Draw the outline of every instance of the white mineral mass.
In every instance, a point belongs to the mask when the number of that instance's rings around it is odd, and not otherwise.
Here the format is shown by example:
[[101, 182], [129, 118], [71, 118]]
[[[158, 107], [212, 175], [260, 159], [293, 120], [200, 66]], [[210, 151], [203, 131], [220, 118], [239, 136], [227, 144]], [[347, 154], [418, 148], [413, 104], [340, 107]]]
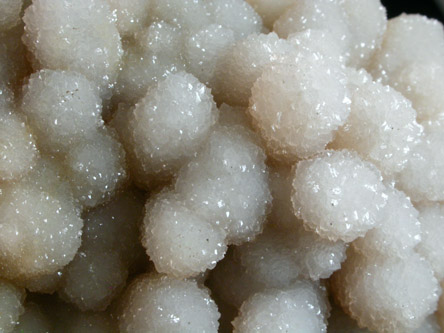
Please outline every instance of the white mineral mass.
[[67, 169], [66, 171], [72, 185], [75, 197], [85, 206], [89, 207], [93, 207], [110, 199], [117, 189], [126, 181], [127, 177], [125, 154], [124, 150], [113, 131], [108, 131], [106, 128], [96, 132], [94, 136], [88, 141], [80, 143], [67, 152], [64, 163]]
[[424, 232], [422, 224], [418, 218], [418, 212], [404, 193], [388, 186], [387, 187], [387, 194], [388, 198], [387, 203], [383, 211], [383, 217], [378, 225], [373, 229], [367, 232], [365, 236], [357, 239], [353, 243], [354, 248], [366, 256], [379, 255], [404, 257], [410, 256], [412, 251], [421, 241]]
[[350, 115], [343, 126], [338, 131], [334, 141], [330, 147], [337, 149], [349, 149], [355, 151], [378, 166], [384, 174], [390, 176], [402, 170], [406, 165], [411, 156], [413, 148], [419, 143], [423, 133], [423, 128], [416, 121], [416, 112], [413, 108], [410, 101], [392, 88], [373, 81], [372, 77], [364, 70], [357, 71], [349, 68], [348, 73], [349, 87], [351, 94], [351, 110]]
[[220, 316], [216, 305], [209, 295], [209, 291], [204, 287], [199, 287], [193, 280], [177, 280], [164, 276], [142, 275], [130, 284], [123, 297], [121, 305], [121, 312], [119, 316], [119, 325], [120, 331], [127, 332], [216, 332], [219, 325], [218, 320]]
[[387, 16], [385, 7], [382, 5], [380, 0], [344, 0], [339, 1], [345, 14], [347, 24], [348, 24], [350, 43], [348, 65], [358, 68], [364, 67], [368, 65], [373, 55], [382, 43], [383, 36], [387, 27]]
[[355, 153], [345, 150], [341, 151], [329, 151], [312, 159], [299, 162], [296, 166], [293, 182], [294, 191], [292, 198], [295, 213], [303, 220], [306, 227], [314, 231], [324, 238], [349, 242], [359, 237], [364, 236], [367, 231], [375, 227], [383, 219], [383, 209], [387, 203], [386, 188], [382, 182], [380, 171], [370, 163], [364, 161]]
[[109, 98], [117, 75], [118, 68], [123, 52], [119, 33], [116, 26], [116, 21], [107, 0], [72, 0], [66, 1], [36, 0], [27, 8], [23, 19], [25, 23], [25, 33], [23, 37], [24, 42], [33, 55], [35, 68], [45, 68], [76, 71], [83, 74], [94, 83], [100, 90], [102, 97]]
[[[83, 225], [79, 210], [75, 205], [72, 197], [69, 193], [69, 186], [60, 179], [53, 173], [46, 173], [47, 165], [40, 163], [37, 168], [22, 181], [17, 183], [2, 186], [0, 209], [1, 214], [0, 225], [0, 250], [1, 274], [11, 279], [26, 279], [45, 274], [51, 274], [68, 264], [74, 257], [81, 242], [80, 238]], [[51, 186], [51, 181], [57, 189]]]
[[211, 20], [207, 15], [207, 11], [205, 5], [207, 1], [199, 0], [152, 0], [153, 3], [151, 8], [153, 17], [159, 20], [163, 20], [171, 24], [176, 25], [182, 29], [185, 30], [197, 29], [205, 25], [210, 24]]
[[29, 172], [34, 165], [38, 154], [35, 143], [35, 140], [24, 120], [15, 110], [12, 93], [6, 88], [0, 88], [0, 179], [4, 181], [18, 178]]
[[444, 135], [442, 131], [438, 129], [434, 129], [426, 134], [424, 138], [412, 150], [411, 155], [404, 168], [398, 176], [398, 187], [406, 193], [414, 202], [425, 201], [444, 201]]
[[308, 279], [316, 280], [328, 278], [335, 271], [341, 267], [341, 262], [345, 260], [346, 245], [341, 241], [331, 241], [320, 237], [314, 232], [305, 230], [299, 220], [300, 225], [292, 230], [279, 231], [273, 228], [268, 228], [252, 242], [245, 243], [234, 250], [236, 256], [240, 258], [242, 264], [245, 268], [248, 275], [255, 277], [268, 287], [277, 287], [286, 286], [298, 276]]
[[388, 21], [387, 30], [384, 35], [381, 47], [377, 50], [370, 66], [370, 71], [375, 78], [381, 78], [384, 83], [388, 83], [392, 85], [396, 88], [396, 81], [392, 80], [393, 74], [395, 76], [407, 66], [418, 63], [421, 64], [443, 64], [444, 48], [444, 31], [441, 23], [436, 20], [426, 18], [425, 16], [413, 14], [403, 14]]
[[283, 290], [271, 289], [254, 295], [242, 304], [239, 315], [233, 322], [234, 332], [305, 332], [310, 333], [327, 331], [326, 319], [328, 316], [327, 310], [328, 306], [328, 300], [323, 297], [320, 290], [309, 282], [300, 281], [292, 286]]
[[146, 216], [144, 221], [143, 244], [146, 248], [148, 254], [155, 264], [157, 271], [179, 278], [193, 276], [208, 269], [212, 269], [218, 261], [222, 259], [226, 251], [225, 232], [222, 228], [212, 224], [194, 212], [183, 205], [174, 193], [166, 192], [159, 195], [153, 200], [148, 202], [146, 208]]
[[65, 268], [61, 287], [58, 292], [61, 298], [70, 303], [74, 304], [83, 311], [90, 310], [102, 311], [109, 305], [112, 300], [124, 287], [128, 273], [127, 267], [118, 253], [108, 252], [96, 252], [92, 250], [80, 248], [79, 252], [72, 262]]
[[180, 167], [196, 153], [207, 138], [212, 127], [217, 120], [218, 111], [208, 88], [197, 80], [194, 76], [186, 73], [182, 72], [169, 76], [150, 89], [144, 98], [138, 102], [133, 110], [121, 110], [128, 114], [120, 115], [128, 118], [123, 122], [116, 122], [115, 125], [124, 143], [135, 172], [136, 181], [147, 186], [154, 181], [169, 180]]
[[109, 3], [111, 9], [116, 16], [117, 20], [116, 25], [121, 37], [128, 37], [132, 35], [143, 28], [148, 23], [149, 19], [149, 15], [151, 11], [150, 7], [153, 0], [107, 0]]
[[417, 14], [402, 14], [391, 19], [392, 7], [385, 8], [380, 0], [0, 0], [0, 333], [159, 333], [274, 332], [437, 333], [444, 330], [444, 241], [444, 27], [438, 20]]
[[275, 62], [280, 62], [289, 54], [294, 53], [294, 46], [289, 43], [285, 40], [279, 38], [274, 32], [267, 34], [253, 34], [245, 38], [240, 40], [229, 49], [223, 58], [216, 72], [216, 82], [214, 92], [217, 100], [221, 100], [232, 105], [248, 106], [249, 98], [251, 94], [251, 89], [254, 83], [261, 74], [266, 65]]
[[247, 2], [242, 0], [213, 0], [209, 1], [206, 1], [206, 7], [209, 15], [214, 21], [214, 23], [230, 28], [233, 32], [236, 40], [238, 39], [242, 39], [252, 34], [256, 34], [261, 32], [263, 27], [261, 18]]
[[[266, 143], [269, 154], [279, 159], [294, 162], [299, 158], [306, 158], [322, 151], [333, 138], [334, 131], [344, 124], [350, 112], [349, 106], [350, 102], [346, 84], [346, 76], [336, 63], [326, 61], [313, 55], [305, 57], [301, 56], [293, 63], [274, 65], [267, 67], [252, 88], [249, 111], [253, 119], [254, 124]], [[322, 80], [317, 79], [322, 76]]]
[[332, 292], [339, 303], [360, 325], [368, 328], [372, 331], [383, 332], [402, 332], [414, 330], [419, 327], [424, 320], [436, 310], [441, 290], [438, 282], [434, 276], [432, 268], [428, 262], [415, 253], [403, 259], [396, 257], [391, 257], [370, 255], [369, 257], [349, 250], [347, 259], [340, 270], [334, 274], [331, 280]]
[[214, 225], [223, 228], [227, 233], [227, 242], [231, 244], [239, 244], [252, 239], [261, 232], [271, 199], [268, 184], [268, 171], [265, 165], [265, 154], [258, 144], [257, 137], [243, 126], [238, 125], [230, 127], [219, 126], [212, 134], [207, 141], [206, 147], [202, 149], [199, 155], [180, 171], [175, 187], [177, 192], [184, 194], [186, 205]]
[[218, 66], [231, 46], [235, 41], [235, 36], [232, 30], [221, 25], [215, 24], [211, 24], [192, 34], [185, 40], [184, 51], [184, 56], [187, 62], [187, 69], [197, 77], [202, 82], [211, 86], [214, 86], [214, 81], [218, 79], [214, 77]]
[[[242, 267], [245, 276], [252, 282], [252, 285], [261, 285], [261, 289], [272, 288], [280, 288], [287, 287], [299, 279], [302, 274], [302, 268], [294, 253], [294, 235], [282, 232], [273, 228], [266, 228], [263, 233], [256, 238], [253, 242], [248, 242], [238, 247], [233, 250], [234, 258], [231, 265], [235, 266], [237, 259]], [[234, 282], [227, 278], [227, 282], [226, 289], [230, 288], [230, 283], [236, 284], [237, 280], [239, 281], [239, 277], [234, 276]], [[220, 278], [224, 278], [223, 274]], [[242, 277], [241, 279], [247, 280]]]
[[98, 93], [91, 82], [82, 75], [74, 72], [44, 69], [31, 75], [27, 84], [23, 89], [23, 96], [21, 104], [21, 111], [26, 115], [28, 122], [37, 137], [39, 148], [51, 152], [65, 151], [71, 149], [73, 145], [90, 138], [96, 133], [96, 129], [104, 124], [101, 116], [102, 102]]
[[287, 9], [293, 4], [294, 4], [295, 0], [246, 0], [261, 17], [265, 26], [272, 31], [273, 24], [285, 11]]
[[444, 253], [444, 244], [441, 242], [440, 237], [444, 228], [444, 209], [443, 205], [437, 203], [435, 204], [423, 204], [418, 206], [419, 214], [419, 220], [421, 224], [421, 241], [417, 247], [417, 252], [429, 261], [435, 273], [436, 278], [441, 281], [444, 279], [444, 264], [442, 261], [442, 256]]
[[143, 198], [135, 191], [125, 191], [116, 196], [107, 204], [93, 208], [84, 215], [84, 225], [82, 239], [82, 245], [73, 261], [63, 270], [58, 294], [65, 300], [76, 305], [83, 311], [90, 310], [100, 311], [106, 309], [111, 302], [119, 293], [124, 288], [129, 271], [132, 266], [141, 254], [142, 248], [139, 242], [139, 228], [143, 211]]
[[149, 27], [137, 32], [137, 42], [130, 42], [126, 47], [122, 60], [121, 69], [117, 80], [114, 97], [119, 102], [134, 104], [146, 95], [148, 88], [164, 78], [171, 73], [175, 73], [185, 69], [185, 61], [181, 55], [183, 34], [180, 28], [162, 21], [152, 23]]
[[16, 287], [11, 283], [1, 279], [0, 282], [0, 331], [5, 332], [12, 332], [15, 326], [18, 322], [20, 317], [25, 310], [23, 305], [24, 301], [26, 295], [24, 290]]

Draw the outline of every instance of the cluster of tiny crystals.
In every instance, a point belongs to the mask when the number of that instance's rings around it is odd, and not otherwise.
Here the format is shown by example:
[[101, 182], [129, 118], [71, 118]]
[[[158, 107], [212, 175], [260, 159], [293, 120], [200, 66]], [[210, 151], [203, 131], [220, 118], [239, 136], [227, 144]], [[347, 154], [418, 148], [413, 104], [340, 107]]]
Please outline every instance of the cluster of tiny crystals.
[[390, 20], [380, 0], [0, 0], [0, 333], [217, 333], [331, 332], [436, 333], [444, 330], [444, 172], [444, 28], [440, 22], [420, 15], [403, 14]]

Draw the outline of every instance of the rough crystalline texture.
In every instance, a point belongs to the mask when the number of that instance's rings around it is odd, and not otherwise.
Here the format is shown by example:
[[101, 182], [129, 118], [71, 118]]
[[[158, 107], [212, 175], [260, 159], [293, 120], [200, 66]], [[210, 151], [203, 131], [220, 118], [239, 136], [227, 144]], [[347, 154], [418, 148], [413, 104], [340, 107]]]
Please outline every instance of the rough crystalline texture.
[[426, 18], [425, 16], [403, 14], [390, 20], [380, 48], [375, 55], [371, 67], [372, 73], [389, 83], [395, 83], [390, 81], [391, 74], [395, 74], [407, 66], [415, 63], [428, 64], [442, 64], [442, 58], [444, 54], [444, 33], [442, 29], [442, 24], [435, 20]]
[[225, 257], [211, 273], [208, 284], [217, 295], [225, 302], [238, 308], [246, 299], [255, 293], [263, 291], [269, 288], [287, 288], [297, 281], [303, 278], [318, 280], [322, 278], [327, 278], [336, 270], [340, 268], [341, 263], [345, 258], [345, 251], [346, 247], [342, 241], [334, 242], [321, 238], [313, 232], [291, 230], [281, 231], [268, 227], [253, 242], [249, 242], [228, 251]]
[[31, 75], [28, 83], [23, 89], [21, 108], [37, 138], [39, 148], [50, 153], [60, 154], [67, 173], [72, 184], [75, 197], [85, 206], [92, 207], [107, 200], [126, 178], [125, 161], [125, 155], [122, 147], [113, 134], [104, 126], [101, 117], [101, 100], [93, 84], [82, 75], [74, 72], [44, 69]]
[[45, 69], [32, 74], [23, 89], [23, 95], [21, 109], [26, 116], [29, 124], [37, 137], [39, 148], [50, 152], [67, 151], [79, 141], [87, 140], [95, 133], [97, 128], [103, 125], [101, 118], [102, 102], [92, 83], [82, 75], [74, 72], [64, 71], [57, 71]]
[[2, 0], [0, 3], [0, 31], [4, 31], [13, 27], [20, 23], [20, 14], [23, 4], [23, 0]]
[[251, 34], [262, 32], [262, 20], [249, 4], [242, 0], [185, 1], [169, 0], [153, 0], [150, 16], [152, 23], [147, 29], [140, 31], [136, 34], [136, 41], [129, 43], [126, 48], [123, 60], [123, 67], [118, 80], [116, 101], [135, 104], [146, 92], [147, 88], [169, 74], [185, 69], [206, 84], [213, 86], [217, 77], [216, 69], [224, 55], [236, 40], [242, 39]]
[[13, 96], [9, 90], [5, 88], [0, 88], [0, 179], [4, 181], [18, 178], [26, 173], [34, 166], [37, 155], [37, 150], [35, 144], [34, 139], [25, 123], [19, 114], [16, 113], [13, 102]]
[[123, 147], [117, 139], [117, 134], [105, 127], [98, 131], [87, 141], [82, 142], [68, 151], [64, 162], [67, 169], [66, 172], [72, 186], [75, 197], [86, 207], [94, 207], [109, 200], [118, 188], [124, 184], [127, 178], [127, 174], [125, 162], [125, 153]]
[[229, 127], [219, 125], [210, 136], [206, 145], [192, 161], [181, 169], [174, 187], [169, 191], [164, 191], [147, 203], [144, 224], [144, 236], [142, 242], [158, 271], [178, 277], [187, 277], [194, 276], [208, 268], [214, 268], [216, 262], [223, 257], [227, 244], [239, 244], [252, 239], [261, 232], [269, 204], [271, 200], [268, 185], [268, 173], [264, 162], [265, 158], [263, 151], [258, 145], [254, 134], [241, 125], [236, 124]]
[[268, 227], [252, 242], [246, 243], [228, 252], [225, 259], [212, 271], [209, 284], [216, 294], [226, 302], [238, 307], [251, 295], [269, 288], [286, 288], [290, 286], [296, 281], [303, 278], [315, 280], [322, 278], [327, 278], [336, 270], [340, 268], [341, 263], [345, 258], [346, 247], [342, 241], [334, 242], [323, 239], [314, 233], [301, 229], [281, 231]]
[[428, 262], [415, 253], [403, 259], [397, 257], [377, 256], [366, 257], [351, 250], [347, 254], [347, 259], [340, 270], [333, 274], [331, 281], [331, 289], [336, 299], [345, 311], [361, 325], [373, 331], [382, 332], [405, 332], [418, 328], [428, 315], [432, 314], [436, 309], [441, 290], [438, 282], [433, 275], [433, 270]]
[[154, 0], [153, 11], [153, 16], [171, 23], [176, 24], [184, 30], [196, 30], [206, 25], [214, 23], [224, 26], [233, 30], [239, 39], [252, 33], [259, 32], [262, 27], [262, 20], [249, 4], [240, 0], [211, 0], [213, 1], [191, 0], [182, 1], [176, 0]]
[[38, 333], [46, 333], [51, 332], [52, 328], [51, 322], [49, 318], [44, 313], [36, 303], [26, 303], [24, 312], [19, 318], [18, 323], [15, 327], [12, 333], [23, 333], [27, 332]]
[[27, 279], [41, 275], [53, 273], [67, 264], [72, 260], [80, 245], [80, 237], [83, 223], [70, 191], [69, 185], [61, 179], [52, 161], [39, 161], [33, 172], [29, 173], [25, 179], [15, 184], [2, 184], [0, 211], [0, 260], [1, 274], [13, 280]]
[[183, 205], [174, 193], [166, 192], [157, 196], [147, 204], [146, 209], [147, 215], [144, 222], [146, 226], [143, 242], [151, 259], [155, 264], [158, 271], [179, 277], [196, 275], [214, 267], [218, 261], [222, 259], [226, 250], [225, 238], [226, 234], [223, 229], [210, 223]]
[[387, 194], [388, 198], [387, 203], [383, 211], [383, 216], [380, 224], [366, 233], [365, 237], [356, 239], [353, 243], [354, 248], [365, 255], [370, 256], [372, 253], [376, 255], [395, 256], [401, 257], [409, 256], [415, 247], [421, 240], [421, 235], [424, 231], [422, 225], [418, 219], [418, 212], [411, 203], [409, 198], [402, 192], [387, 186]]
[[444, 206], [440, 204], [424, 204], [418, 206], [419, 212], [419, 219], [421, 223], [421, 241], [417, 247], [417, 251], [429, 261], [435, 273], [436, 278], [441, 281], [444, 279], [444, 264], [442, 260], [444, 253], [444, 245], [441, 239], [441, 236], [444, 231]]
[[120, 304], [121, 310], [119, 317], [119, 329], [123, 332], [217, 332], [218, 326], [218, 320], [220, 316], [216, 305], [209, 295], [209, 291], [204, 287], [199, 287], [193, 280], [176, 280], [165, 276], [143, 275], [132, 282], [126, 291]]
[[[207, 138], [212, 127], [217, 119], [218, 111], [208, 88], [197, 80], [193, 75], [182, 72], [176, 74], [172, 74], [148, 91], [145, 97], [137, 103], [133, 110], [121, 110], [114, 122], [115, 126], [118, 130], [127, 150], [133, 169], [133, 174], [135, 181], [148, 187], [153, 182], [168, 181], [172, 176], [183, 164], [195, 154]], [[119, 121], [122, 117], [125, 121]]]
[[268, 216], [268, 220], [271, 225], [282, 230], [285, 238], [290, 238], [290, 247], [293, 251], [293, 256], [297, 263], [300, 269], [300, 274], [307, 278], [315, 280], [328, 277], [336, 270], [340, 268], [340, 264], [345, 258], [345, 254], [346, 246], [343, 241], [331, 241], [321, 237], [313, 231], [307, 231], [302, 227], [303, 222], [295, 216], [291, 200], [292, 184], [293, 174], [289, 166], [281, 165], [273, 165], [270, 169], [270, 188], [273, 199], [272, 210]]
[[398, 177], [399, 182], [397, 186], [410, 196], [413, 201], [444, 201], [444, 133], [439, 129], [434, 129], [427, 133], [420, 143], [413, 148], [411, 156], [407, 163], [405, 168], [401, 172]]
[[348, 61], [348, 65], [358, 68], [365, 66], [368, 64], [373, 54], [380, 45], [387, 26], [387, 19], [386, 10], [382, 5], [380, 0], [344, 0], [339, 2], [342, 8], [348, 27], [350, 41], [349, 50], [350, 56]]
[[374, 77], [381, 79], [384, 83], [389, 84], [402, 93], [411, 100], [418, 113], [418, 121], [434, 120], [442, 115], [442, 108], [443, 98], [441, 93], [442, 79], [441, 74], [444, 70], [444, 33], [442, 24], [435, 20], [419, 15], [409, 15], [403, 14], [390, 20], [381, 47], [376, 53], [369, 68]]
[[[280, 288], [287, 287], [297, 279], [302, 272], [299, 263], [296, 259], [293, 246], [294, 238], [288, 233], [281, 232], [272, 228], [266, 228], [263, 233], [256, 238], [253, 242], [249, 242], [235, 248], [233, 252], [234, 257], [231, 264], [236, 265], [237, 259], [244, 271], [243, 275], [252, 281], [262, 285], [262, 289], [271, 288]], [[230, 284], [237, 284], [240, 288], [239, 279], [234, 275], [235, 281], [231, 281], [227, 279], [225, 287], [230, 289]], [[241, 276], [241, 280], [246, 279]]]
[[331, 65], [336, 67], [340, 64], [341, 68], [345, 63], [345, 56], [340, 47], [336, 42], [331, 31], [325, 30], [309, 29], [293, 33], [288, 36], [287, 41], [294, 46], [299, 53], [315, 55], [315, 56], [320, 57], [333, 62]]
[[254, 295], [244, 302], [239, 311], [239, 315], [233, 322], [234, 332], [308, 332], [327, 332], [326, 319], [328, 316], [328, 301], [317, 286], [305, 281], [299, 281], [290, 287], [282, 290], [272, 289]]
[[273, 30], [282, 38], [288, 37], [291, 33], [303, 31], [309, 29], [323, 30], [323, 29], [332, 31], [336, 42], [339, 43], [344, 51], [348, 50], [350, 41], [348, 28], [345, 15], [338, 0], [316, 0], [314, 1], [306, 0], [297, 1], [274, 23]]
[[152, 16], [159, 20], [163, 20], [169, 23], [175, 24], [183, 29], [195, 29], [199, 28], [203, 25], [210, 23], [210, 18], [205, 14], [207, 14], [204, 1], [200, 0], [154, 0], [152, 7]]
[[227, 51], [235, 42], [235, 33], [230, 29], [218, 24], [211, 24], [192, 34], [185, 40], [184, 51], [184, 56], [187, 62], [188, 70], [195, 75], [202, 82], [211, 86], [214, 86], [214, 81], [218, 79], [214, 77], [217, 66]]
[[394, 87], [410, 100], [417, 111], [419, 122], [423, 122], [440, 120], [442, 121], [444, 117], [444, 113], [441, 106], [444, 105], [444, 97], [442, 93], [444, 86], [443, 80], [440, 79], [444, 76], [444, 60], [442, 64], [418, 63], [412, 64], [402, 69], [397, 76], [393, 75], [391, 79], [396, 80]]
[[254, 134], [243, 126], [237, 125], [231, 127], [221, 126], [217, 127], [209, 138], [206, 146], [195, 159], [180, 171], [175, 187], [176, 191], [183, 194], [186, 206], [214, 225], [223, 228], [227, 233], [227, 243], [232, 244], [238, 244], [251, 240], [261, 232], [269, 204], [271, 200], [268, 184], [268, 171], [265, 165], [265, 155], [263, 151], [258, 145], [258, 141]]
[[291, 240], [276, 231], [266, 229], [265, 234], [261, 235], [252, 243], [247, 243], [228, 252], [224, 259], [216, 267], [211, 273], [208, 284], [218, 297], [228, 304], [233, 306], [239, 308], [246, 299], [256, 293], [261, 292], [269, 288], [286, 288], [300, 279], [300, 268], [293, 255], [292, 250], [288, 244]]
[[[315, 280], [327, 278], [336, 270], [340, 268], [340, 264], [345, 258], [346, 245], [341, 241], [335, 242], [320, 238], [315, 232], [307, 231], [300, 225], [292, 230], [280, 231], [272, 228], [268, 228], [252, 242], [247, 243], [235, 249], [235, 253], [240, 259], [248, 274], [256, 276], [268, 287], [280, 287], [281, 283], [274, 285], [275, 281], [290, 281], [299, 275], [305, 278]], [[282, 275], [286, 271], [290, 271], [288, 277], [280, 278], [274, 274]], [[288, 285], [288, 283], [283, 283], [283, 285]]]
[[370, 163], [363, 161], [354, 152], [343, 151], [329, 151], [312, 159], [299, 162], [296, 167], [293, 183], [294, 193], [292, 198], [294, 209], [298, 216], [302, 218], [306, 227], [317, 232], [322, 237], [334, 240], [341, 239], [348, 242], [365, 235], [367, 231], [375, 227], [383, 217], [383, 209], [387, 202], [387, 196], [380, 172]]
[[138, 257], [142, 246], [138, 244], [139, 238], [139, 228], [142, 220], [143, 214], [144, 195], [138, 191], [130, 189], [120, 193], [114, 197], [112, 201], [104, 205], [100, 206], [88, 211], [84, 218], [85, 224], [82, 237], [83, 241], [82, 245], [89, 249], [93, 250], [97, 253], [111, 251], [118, 253], [128, 266], [134, 263]]
[[[287, 38], [291, 33], [300, 32], [308, 29], [325, 30], [332, 32], [332, 36], [337, 44], [341, 47], [350, 65], [358, 67], [361, 67], [367, 63], [375, 50], [379, 46], [387, 24], [386, 12], [379, 0], [347, 0], [343, 1], [335, 0], [304, 0], [296, 1], [274, 24], [274, 30], [281, 38]], [[365, 18], [362, 15], [362, 11], [366, 13]]]
[[248, 106], [249, 98], [251, 94], [251, 89], [255, 81], [261, 74], [266, 65], [275, 62], [282, 62], [287, 55], [295, 52], [294, 46], [284, 40], [280, 39], [274, 32], [267, 34], [253, 34], [239, 41], [229, 49], [221, 61], [216, 71], [217, 74], [214, 92], [216, 99], [234, 105]]
[[89, 211], [85, 216], [85, 222], [82, 245], [73, 261], [64, 269], [61, 285], [59, 292], [63, 299], [75, 304], [82, 310], [104, 310], [112, 300], [124, 287], [130, 266], [134, 263], [141, 251], [138, 241], [139, 237], [138, 227], [142, 214], [143, 202], [136, 192], [128, 191], [119, 195], [107, 204]]
[[108, 252], [100, 253], [96, 253], [81, 248], [75, 258], [67, 267], [65, 271], [61, 288], [58, 292], [62, 299], [75, 304], [83, 311], [92, 309], [97, 310], [105, 310], [115, 295], [122, 289], [125, 284], [128, 273], [126, 265], [122, 261], [118, 253]]
[[423, 128], [416, 121], [416, 113], [407, 99], [393, 89], [372, 80], [371, 76], [363, 70], [358, 71], [351, 69], [348, 70], [349, 86], [351, 93], [351, 112], [345, 124], [337, 133], [335, 140], [331, 146], [337, 149], [343, 148], [357, 151], [362, 156], [379, 166], [384, 175], [392, 175], [402, 170], [410, 158], [412, 150], [419, 142], [422, 136]]
[[329, 278], [332, 273], [340, 268], [342, 263], [346, 258], [346, 244], [340, 240], [334, 241], [322, 238], [314, 232], [305, 230], [301, 225], [295, 233], [295, 239], [292, 247], [296, 261], [298, 262], [301, 269], [301, 275], [305, 278], [309, 278], [313, 280], [324, 279]]
[[[344, 123], [350, 111], [348, 93], [346, 86], [346, 76], [337, 64], [325, 60], [314, 54], [310, 56], [301, 56], [293, 63], [274, 65], [267, 68], [253, 86], [249, 110], [256, 128], [260, 131], [261, 135], [266, 143], [269, 153], [276, 158], [294, 162], [299, 158], [308, 157], [323, 150], [328, 142], [332, 140], [334, 131]], [[322, 80], [317, 79], [322, 76]]]
[[[443, 259], [444, 147], [444, 29], [439, 22], [415, 15], [403, 15], [388, 22], [379, 0], [14, 0], [0, 0], [0, 332], [108, 333], [131, 332], [233, 332], [233, 318], [235, 332], [266, 331], [326, 332], [328, 312], [327, 287], [344, 311], [335, 311], [328, 331], [354, 331], [401, 332], [437, 332], [437, 318], [444, 322], [444, 296], [435, 313], [444, 272]], [[150, 191], [138, 193], [133, 184]], [[154, 275], [136, 275], [157, 270]], [[24, 304], [25, 288], [30, 293]], [[220, 316], [214, 302], [221, 306]]]
[[264, 24], [268, 29], [272, 30], [273, 24], [285, 11], [287, 9], [293, 4], [294, 4], [294, 0], [246, 0], [262, 18]]
[[214, 23], [224, 26], [233, 30], [236, 39], [242, 39], [254, 33], [262, 32], [262, 21], [260, 17], [247, 2], [240, 0], [213, 0], [211, 1], [207, 1], [206, 5], [209, 15], [214, 21]]
[[149, 19], [150, 7], [152, 0], [127, 0], [123, 1], [119, 0], [106, 0], [109, 2], [111, 9], [116, 16], [117, 20], [117, 28], [119, 32], [122, 37], [130, 37], [135, 33], [140, 30], [147, 24]]
[[70, 0], [66, 1], [36, 0], [27, 8], [23, 19], [25, 23], [25, 33], [23, 37], [24, 42], [33, 55], [35, 60], [34, 67], [39, 68], [43, 67], [53, 69], [72, 70], [83, 74], [91, 80], [100, 89], [102, 97], [109, 98], [112, 87], [115, 81], [120, 60], [123, 53], [119, 33], [117, 29], [115, 19], [106, 0]]
[[24, 311], [23, 303], [25, 298], [25, 291], [4, 280], [0, 279], [0, 332], [12, 332], [19, 319], [20, 316]]
[[137, 36], [138, 42], [129, 43], [125, 49], [124, 55], [122, 59], [122, 69], [119, 74], [116, 86], [114, 99], [118, 102], [122, 102], [134, 104], [145, 96], [148, 88], [168, 75], [185, 69], [185, 64], [180, 53], [181, 47], [182, 33], [181, 29], [163, 21], [153, 23], [143, 31], [139, 31]]
[[[345, 332], [356, 333], [370, 333], [374, 332], [366, 328], [360, 328], [357, 322], [344, 313], [342, 309], [338, 306], [333, 306], [331, 313], [331, 315], [328, 320], [328, 333], [341, 333]], [[427, 317], [418, 328], [413, 331], [413, 333], [440, 333], [440, 328], [438, 323], [437, 316], [433, 314]]]

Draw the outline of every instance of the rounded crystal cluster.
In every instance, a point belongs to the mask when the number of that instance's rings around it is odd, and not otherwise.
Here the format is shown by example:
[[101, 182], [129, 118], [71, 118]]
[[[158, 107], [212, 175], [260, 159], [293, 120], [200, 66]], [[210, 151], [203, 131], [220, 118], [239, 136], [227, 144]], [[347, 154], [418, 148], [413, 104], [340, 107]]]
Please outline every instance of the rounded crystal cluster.
[[439, 21], [407, 13], [391, 19], [379, 0], [0, 0], [0, 332], [110, 333], [175, 332], [211, 333], [222, 332], [396, 332], [437, 333], [444, 328], [444, 139], [444, 27]]

